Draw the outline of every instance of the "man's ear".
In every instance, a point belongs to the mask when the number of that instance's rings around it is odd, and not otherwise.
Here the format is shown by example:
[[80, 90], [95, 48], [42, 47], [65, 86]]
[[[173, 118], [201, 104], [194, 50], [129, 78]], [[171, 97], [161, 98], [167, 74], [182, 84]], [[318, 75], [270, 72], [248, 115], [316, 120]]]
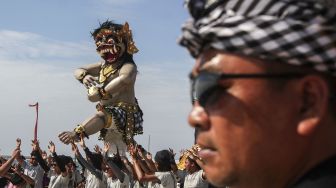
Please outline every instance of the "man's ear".
[[300, 110], [300, 123], [298, 124], [297, 131], [300, 135], [305, 136], [309, 136], [315, 131], [319, 124], [322, 120], [322, 118], [326, 116], [328, 106], [329, 92], [328, 84], [324, 79], [317, 75], [309, 75], [300, 80], [299, 86], [299, 92], [301, 93]]

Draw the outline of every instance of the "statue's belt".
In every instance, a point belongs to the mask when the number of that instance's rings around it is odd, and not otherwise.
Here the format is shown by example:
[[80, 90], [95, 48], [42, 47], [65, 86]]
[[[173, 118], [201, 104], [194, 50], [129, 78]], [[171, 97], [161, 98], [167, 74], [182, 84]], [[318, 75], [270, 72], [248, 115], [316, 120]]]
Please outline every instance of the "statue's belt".
[[[133, 141], [134, 129], [134, 113], [139, 112], [139, 106], [136, 104], [132, 104], [124, 102], [119, 102], [112, 104], [108, 105], [108, 107], [114, 107], [118, 107], [126, 111], [126, 118], [127, 116], [126, 122], [126, 126], [125, 130], [118, 130], [121, 131], [126, 142], [127, 143], [129, 143]], [[112, 124], [112, 122], [113, 118], [111, 114], [106, 111], [105, 107], [107, 107], [106, 105], [99, 104], [98, 103], [96, 107], [98, 111], [102, 111], [105, 115], [107, 119], [107, 123], [106, 123], [104, 128], [109, 128]], [[119, 128], [118, 125], [117, 128]]]

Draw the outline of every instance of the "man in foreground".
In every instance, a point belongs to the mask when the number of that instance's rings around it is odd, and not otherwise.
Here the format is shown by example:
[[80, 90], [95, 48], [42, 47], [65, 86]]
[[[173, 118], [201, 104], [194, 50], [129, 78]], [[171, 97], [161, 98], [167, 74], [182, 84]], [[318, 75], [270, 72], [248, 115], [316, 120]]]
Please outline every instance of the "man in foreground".
[[203, 149], [198, 153], [204, 162], [204, 171], [209, 182], [219, 187], [290, 187], [336, 187], [336, 143], [334, 139], [336, 135], [335, 81], [336, 71], [335, 67], [336, 53], [336, 4], [331, 1], [309, 0], [305, 1], [287, 0], [191, 0], [186, 3], [192, 16], [191, 20], [184, 25], [180, 43], [188, 49], [196, 62], [191, 74], [193, 108], [189, 117], [190, 125], [198, 129], [197, 143]]

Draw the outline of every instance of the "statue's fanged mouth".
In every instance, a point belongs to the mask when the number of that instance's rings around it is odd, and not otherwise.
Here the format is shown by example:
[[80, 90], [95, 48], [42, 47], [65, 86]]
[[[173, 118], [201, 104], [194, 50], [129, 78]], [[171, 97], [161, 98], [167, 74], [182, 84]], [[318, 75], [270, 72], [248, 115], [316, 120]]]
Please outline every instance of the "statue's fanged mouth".
[[120, 47], [119, 47], [115, 45], [102, 45], [104, 46], [100, 46], [97, 50], [101, 57], [106, 61], [111, 63], [112, 62], [116, 61], [119, 56], [120, 50], [121, 50]]

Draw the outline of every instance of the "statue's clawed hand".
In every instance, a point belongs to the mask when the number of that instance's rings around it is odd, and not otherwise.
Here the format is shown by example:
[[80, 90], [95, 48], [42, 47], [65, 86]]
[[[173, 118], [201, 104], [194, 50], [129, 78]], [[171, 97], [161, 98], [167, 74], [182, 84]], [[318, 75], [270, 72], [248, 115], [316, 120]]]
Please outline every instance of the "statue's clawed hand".
[[97, 78], [90, 75], [88, 75], [84, 77], [83, 82], [83, 83], [88, 90], [89, 88], [97, 85], [98, 78], [97, 80]]
[[73, 131], [65, 131], [61, 133], [58, 136], [61, 142], [65, 143], [63, 144], [68, 144], [75, 140], [76, 140], [76, 133]]

